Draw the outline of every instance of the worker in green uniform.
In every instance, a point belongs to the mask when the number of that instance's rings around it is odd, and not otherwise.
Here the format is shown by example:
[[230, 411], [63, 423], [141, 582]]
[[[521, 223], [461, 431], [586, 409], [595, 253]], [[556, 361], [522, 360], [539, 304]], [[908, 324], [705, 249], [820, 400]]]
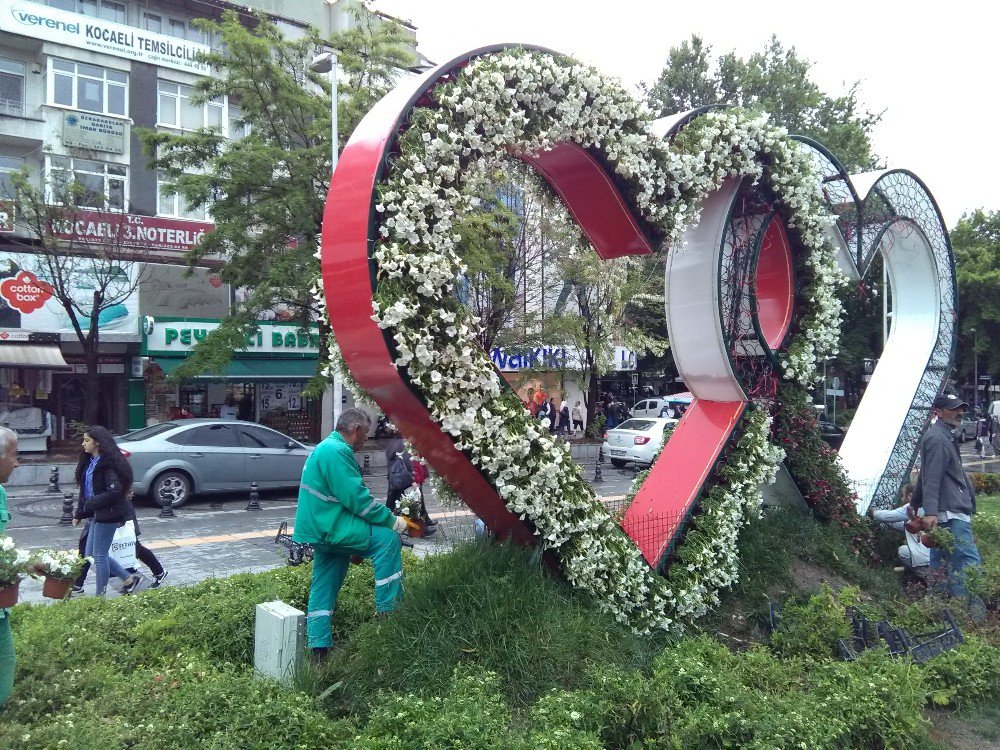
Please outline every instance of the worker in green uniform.
[[[15, 657], [9, 609], [0, 609], [0, 707], [4, 706], [12, 692], [15, 663]], [[17, 434], [8, 428], [0, 426], [0, 533], [4, 532], [5, 526], [11, 517], [8, 511], [6, 501], [6, 492], [1, 483], [8, 480], [14, 469], [18, 466], [17, 451]]]
[[358, 408], [344, 410], [337, 422], [335, 431], [317, 446], [304, 464], [298, 499], [293, 536], [294, 541], [314, 545], [313, 573], [307, 612], [307, 641], [315, 657], [324, 657], [332, 644], [331, 621], [338, 594], [346, 575], [352, 554], [370, 558], [374, 566], [376, 609], [379, 614], [395, 610], [402, 598], [402, 566], [399, 533], [406, 529], [405, 519], [393, 515], [381, 500], [374, 498], [364, 483], [354, 453], [364, 445], [371, 423], [369, 416]]

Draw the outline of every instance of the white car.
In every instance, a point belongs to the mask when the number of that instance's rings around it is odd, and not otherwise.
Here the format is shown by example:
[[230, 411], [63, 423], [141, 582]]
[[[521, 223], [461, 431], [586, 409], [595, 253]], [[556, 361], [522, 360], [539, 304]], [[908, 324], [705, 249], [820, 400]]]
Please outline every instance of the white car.
[[603, 448], [605, 455], [609, 457], [613, 466], [620, 468], [631, 462], [645, 465], [649, 465], [664, 441], [665, 430], [672, 429], [679, 420], [657, 417], [631, 418], [613, 429], [607, 431]]
[[637, 402], [630, 412], [633, 418], [648, 417], [664, 417], [671, 418], [680, 417], [694, 399], [691, 393], [683, 393], [651, 398]]

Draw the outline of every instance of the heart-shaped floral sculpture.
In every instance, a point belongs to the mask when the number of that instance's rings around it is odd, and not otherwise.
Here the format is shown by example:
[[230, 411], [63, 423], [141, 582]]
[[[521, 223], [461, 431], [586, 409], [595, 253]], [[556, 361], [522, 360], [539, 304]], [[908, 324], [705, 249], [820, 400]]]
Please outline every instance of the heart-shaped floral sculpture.
[[[323, 227], [323, 287], [346, 382], [372, 397], [450, 487], [497, 533], [553, 552], [569, 582], [595, 595], [602, 607], [641, 632], [676, 627], [697, 617], [718, 601], [717, 591], [736, 580], [736, 533], [759, 509], [761, 484], [770, 481], [784, 453], [769, 441], [775, 379], [787, 378], [809, 387], [816, 379], [816, 363], [836, 350], [841, 309], [833, 290], [843, 281], [827, 231], [830, 223], [812, 154], [762, 118], [736, 110], [711, 111], [677, 125], [666, 140], [656, 133], [649, 112], [617, 83], [567, 58], [536, 48], [488, 48], [465, 55], [394, 91], [369, 112], [345, 148], [331, 186]], [[729, 354], [733, 407], [706, 398], [697, 418], [717, 432], [714, 452], [670, 512], [674, 514], [652, 540], [637, 540], [636, 529], [663, 507], [653, 491], [617, 525], [584, 480], [566, 445], [529, 417], [518, 397], [507, 388], [474, 337], [478, 323], [453, 293], [463, 268], [452, 223], [455, 213], [471, 209], [461, 190], [464, 177], [483, 163], [513, 157], [532, 165], [551, 184], [602, 259], [650, 252], [665, 244], [672, 254], [683, 254], [705, 205], [722, 235], [736, 237], [731, 211], [720, 219], [720, 208], [752, 193], [766, 205], [747, 242], [722, 240], [725, 247], [750, 246], [746, 260], [773, 268], [775, 282], [729, 279], [734, 302], [750, 308], [731, 317], [735, 329], [716, 336]], [[646, 485], [663, 485], [677, 458], [660, 458]], [[780, 325], [759, 325], [761, 299]], [[757, 293], [769, 283], [772, 299]]]

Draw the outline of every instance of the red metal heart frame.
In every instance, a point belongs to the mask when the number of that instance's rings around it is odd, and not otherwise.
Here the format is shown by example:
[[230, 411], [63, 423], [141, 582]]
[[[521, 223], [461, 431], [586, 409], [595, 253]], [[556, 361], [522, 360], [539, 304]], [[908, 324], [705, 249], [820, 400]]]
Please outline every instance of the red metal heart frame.
[[[511, 513], [498, 493], [431, 417], [422, 400], [393, 364], [393, 352], [371, 314], [375, 275], [371, 259], [375, 233], [375, 189], [411, 108], [441, 79], [450, 75], [483, 50], [457, 59], [384, 99], [364, 120], [346, 146], [332, 184], [325, 215], [323, 237], [323, 273], [327, 304], [340, 349], [358, 384], [371, 395], [421, 453], [494, 532], [525, 542], [534, 542], [534, 528]], [[746, 407], [746, 399], [730, 361], [723, 376], [732, 378], [731, 399], [712, 397], [711, 388], [688, 411], [622, 524], [652, 566], [659, 567]], [[517, 155], [539, 172], [554, 189], [602, 258], [650, 253], [652, 244], [606, 169], [589, 151], [571, 143], [559, 143], [549, 150]], [[730, 295], [752, 301], [754, 325], [762, 337], [752, 358], [779, 347], [791, 326], [794, 295], [790, 245], [779, 221], [771, 218], [763, 231], [740, 240], [754, 245], [748, 257], [755, 261], [751, 273], [729, 280]], [[729, 217], [736, 188], [703, 224], [717, 235]], [[715, 236], [709, 282], [718, 286], [723, 242]], [[712, 289], [706, 289], [709, 301], [720, 296]], [[713, 314], [708, 325], [718, 325], [719, 316]], [[726, 355], [738, 360], [741, 353], [729, 351]], [[670, 523], [648, 523], [666, 517]], [[717, 382], [718, 371], [706, 375]], [[697, 392], [698, 375], [692, 377]]]

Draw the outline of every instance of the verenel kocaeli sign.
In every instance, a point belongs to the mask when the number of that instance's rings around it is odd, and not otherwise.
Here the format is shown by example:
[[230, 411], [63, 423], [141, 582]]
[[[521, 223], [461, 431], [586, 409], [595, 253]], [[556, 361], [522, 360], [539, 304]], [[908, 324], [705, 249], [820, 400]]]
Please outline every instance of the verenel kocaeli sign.
[[0, 30], [47, 41], [100, 52], [165, 67], [205, 74], [211, 72], [208, 65], [196, 59], [199, 54], [211, 51], [208, 46], [88, 16], [64, 11], [41, 4], [16, 0], [0, 0]]

